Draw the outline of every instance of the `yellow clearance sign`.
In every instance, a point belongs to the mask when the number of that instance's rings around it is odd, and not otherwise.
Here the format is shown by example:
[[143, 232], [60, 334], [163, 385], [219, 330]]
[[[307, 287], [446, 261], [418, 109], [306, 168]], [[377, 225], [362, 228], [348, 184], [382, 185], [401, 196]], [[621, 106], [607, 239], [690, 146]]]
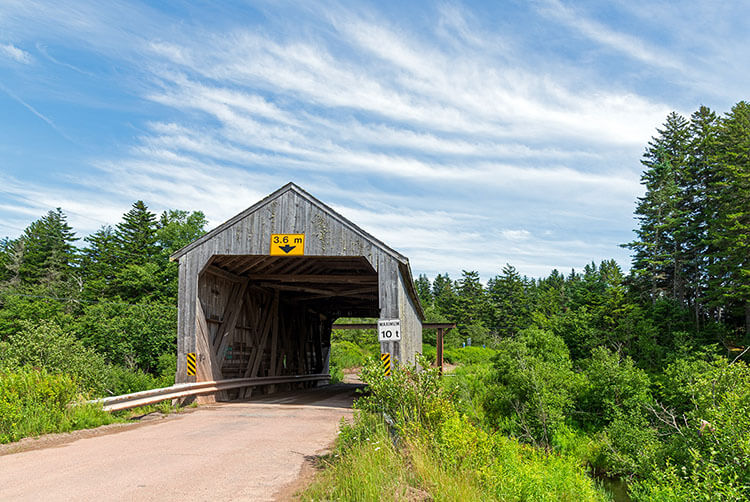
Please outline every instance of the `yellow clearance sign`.
[[292, 255], [304, 255], [304, 234], [272, 234], [270, 241], [270, 255], [279, 255], [283, 256]]

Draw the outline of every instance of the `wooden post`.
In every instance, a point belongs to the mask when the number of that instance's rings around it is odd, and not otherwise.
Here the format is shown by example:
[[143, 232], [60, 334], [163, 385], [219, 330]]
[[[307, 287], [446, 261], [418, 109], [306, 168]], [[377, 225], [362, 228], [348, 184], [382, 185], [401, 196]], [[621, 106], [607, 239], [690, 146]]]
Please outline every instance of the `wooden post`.
[[442, 327], [437, 327], [436, 358], [436, 363], [439, 368], [439, 372], [442, 376], [443, 372], [443, 352], [444, 332]]

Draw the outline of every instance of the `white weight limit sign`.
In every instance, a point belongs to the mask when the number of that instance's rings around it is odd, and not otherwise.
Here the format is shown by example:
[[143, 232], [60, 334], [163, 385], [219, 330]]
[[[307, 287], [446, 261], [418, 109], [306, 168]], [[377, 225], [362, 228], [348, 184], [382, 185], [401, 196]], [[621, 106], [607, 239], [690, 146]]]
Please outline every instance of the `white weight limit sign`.
[[380, 319], [378, 322], [378, 338], [379, 342], [397, 341], [401, 341], [400, 319]]

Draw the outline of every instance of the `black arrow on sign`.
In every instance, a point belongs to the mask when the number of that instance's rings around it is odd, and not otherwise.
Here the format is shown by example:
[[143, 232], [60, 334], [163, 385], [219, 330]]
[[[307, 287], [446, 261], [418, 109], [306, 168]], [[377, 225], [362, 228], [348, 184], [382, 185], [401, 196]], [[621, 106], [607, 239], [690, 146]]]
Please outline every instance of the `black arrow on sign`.
[[297, 246], [291, 246], [287, 244], [288, 245], [280, 246], [278, 247], [287, 254], [292, 250]]

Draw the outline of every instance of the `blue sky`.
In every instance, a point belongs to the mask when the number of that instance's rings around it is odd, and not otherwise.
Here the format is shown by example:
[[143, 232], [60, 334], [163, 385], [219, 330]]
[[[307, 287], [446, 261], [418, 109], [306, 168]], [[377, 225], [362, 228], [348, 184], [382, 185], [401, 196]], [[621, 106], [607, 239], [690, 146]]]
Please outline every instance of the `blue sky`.
[[478, 270], [486, 280], [508, 263], [533, 277], [613, 257], [627, 269], [628, 253], [617, 246], [632, 239], [634, 202], [641, 193], [639, 159], [648, 140], [672, 109], [688, 115], [702, 103], [722, 113], [747, 96], [750, 81], [748, 4], [744, 2], [564, 2], [555, 0], [469, 3], [451, 2], [128, 2], [3, 0], [0, 6], [0, 235], [13, 237], [51, 208], [62, 207], [80, 236], [117, 221], [135, 200], [142, 199], [156, 212], [169, 208], [203, 210], [213, 227], [292, 180], [410, 258], [415, 273], [460, 275], [461, 269]]

